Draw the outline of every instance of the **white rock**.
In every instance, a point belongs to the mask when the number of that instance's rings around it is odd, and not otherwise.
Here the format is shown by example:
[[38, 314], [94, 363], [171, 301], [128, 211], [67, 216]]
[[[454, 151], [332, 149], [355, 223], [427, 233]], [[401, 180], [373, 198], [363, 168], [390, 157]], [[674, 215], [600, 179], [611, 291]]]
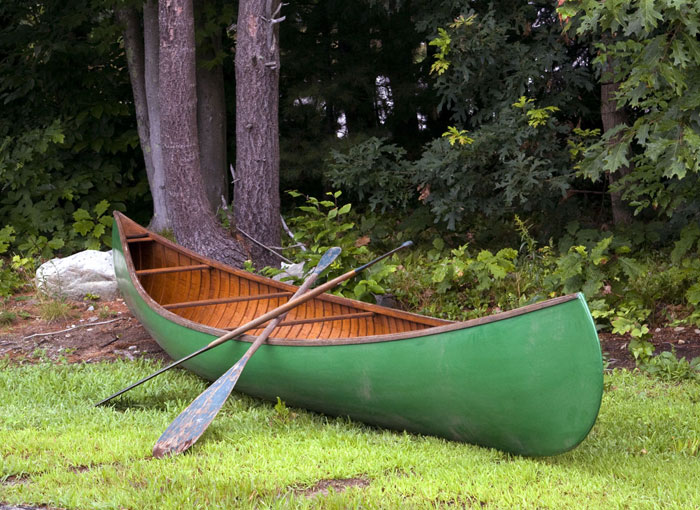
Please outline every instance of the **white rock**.
[[108, 300], [116, 298], [118, 294], [118, 290], [113, 265], [112, 252], [102, 252], [94, 250], [86, 250], [65, 258], [51, 260], [41, 265], [37, 271], [35, 281], [38, 289], [52, 296], [63, 297], [73, 299], [83, 299], [86, 294], [92, 294]]

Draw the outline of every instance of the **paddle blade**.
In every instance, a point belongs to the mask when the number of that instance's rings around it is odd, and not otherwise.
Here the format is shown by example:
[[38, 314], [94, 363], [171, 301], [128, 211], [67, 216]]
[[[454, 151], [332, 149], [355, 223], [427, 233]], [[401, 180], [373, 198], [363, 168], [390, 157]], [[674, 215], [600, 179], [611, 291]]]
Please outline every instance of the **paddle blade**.
[[181, 453], [186, 450], [197, 441], [215, 417], [226, 401], [234, 387], [249, 357], [245, 355], [223, 375], [201, 394], [174, 420], [157, 441], [153, 449], [153, 457], [160, 458], [166, 455], [173, 455]]
[[332, 247], [326, 251], [318, 263], [314, 270], [314, 274], [320, 275], [327, 267], [333, 263], [333, 262], [342, 251], [340, 247]]

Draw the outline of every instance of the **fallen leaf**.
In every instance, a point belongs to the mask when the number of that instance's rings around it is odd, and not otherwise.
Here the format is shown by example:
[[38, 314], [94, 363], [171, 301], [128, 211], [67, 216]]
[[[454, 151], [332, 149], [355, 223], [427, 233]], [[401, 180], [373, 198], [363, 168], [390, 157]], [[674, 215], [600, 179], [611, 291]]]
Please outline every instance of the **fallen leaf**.
[[419, 199], [422, 203], [423, 202], [429, 197], [431, 192], [429, 183], [418, 187], [417, 189], [419, 192]]
[[355, 243], [355, 247], [360, 247], [365, 246], [369, 244], [371, 240], [369, 236], [363, 236], [359, 238], [358, 238], [356, 242]]

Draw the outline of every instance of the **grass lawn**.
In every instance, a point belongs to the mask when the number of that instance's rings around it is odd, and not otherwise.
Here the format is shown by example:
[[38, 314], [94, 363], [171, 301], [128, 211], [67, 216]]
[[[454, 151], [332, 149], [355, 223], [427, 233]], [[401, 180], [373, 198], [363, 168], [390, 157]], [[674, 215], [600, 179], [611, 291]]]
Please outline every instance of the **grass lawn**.
[[276, 409], [273, 404], [234, 394], [199, 443], [183, 456], [156, 460], [150, 454], [152, 446], [171, 420], [207, 386], [203, 380], [183, 371], [171, 371], [124, 395], [115, 407], [93, 408], [93, 403], [155, 370], [155, 364], [146, 361], [97, 364], [13, 366], [0, 361], [0, 504], [46, 505], [50, 508], [90, 509], [271, 508], [606, 508], [700, 508], [700, 386], [696, 383], [669, 384], [624, 371], [606, 375], [606, 389], [599, 419], [589, 437], [575, 450], [553, 458], [525, 458], [471, 445], [377, 429], [355, 423], [296, 410]]

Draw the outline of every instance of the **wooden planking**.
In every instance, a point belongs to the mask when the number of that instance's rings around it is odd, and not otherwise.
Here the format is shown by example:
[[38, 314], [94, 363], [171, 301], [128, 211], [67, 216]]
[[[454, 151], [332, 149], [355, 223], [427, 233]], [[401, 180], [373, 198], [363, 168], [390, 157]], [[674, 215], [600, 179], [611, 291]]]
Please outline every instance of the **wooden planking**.
[[[213, 269], [208, 272], [207, 278], [208, 282], [203, 295], [205, 299], [213, 299], [220, 295], [218, 289], [219, 275], [220, 271]], [[214, 311], [214, 307], [207, 307], [206, 312], [203, 316], [202, 321], [205, 324], [211, 324]]]
[[[292, 293], [286, 290], [287, 286], [270, 285], [263, 279], [238, 275], [236, 270], [228, 271], [206, 264], [206, 260], [161, 240], [159, 236], [145, 232], [134, 234], [132, 230], [127, 242], [132, 253], [135, 268], [145, 290], [155, 300], [185, 319], [219, 328], [234, 327], [252, 319], [286, 302]], [[370, 311], [373, 305], [352, 306], [354, 303], [331, 296], [316, 298], [289, 312], [287, 319], [275, 331], [274, 338], [322, 339], [355, 337], [386, 333], [398, 333], [425, 328], [428, 324], [407, 319], [404, 312], [382, 309], [376, 312]]]
[[348, 321], [362, 318], [366, 318], [374, 315], [374, 312], [359, 312], [361, 313], [348, 314], [344, 314], [332, 316], [298, 319], [288, 321], [284, 321], [279, 324], [278, 328], [295, 326], [301, 324], [309, 324], [332, 321]]
[[[165, 300], [166, 294], [169, 288], [176, 288], [178, 283], [176, 280], [175, 285], [165, 285], [166, 275], [154, 275], [152, 278], [152, 285], [156, 291], [153, 295], [157, 302], [161, 304], [168, 301]], [[153, 264], [148, 267], [161, 267], [166, 265], [166, 250], [164, 245], [158, 245], [158, 249], [153, 251]]]
[[[219, 287], [219, 296], [231, 296], [230, 289], [230, 274], [218, 271]], [[214, 307], [211, 321], [211, 325], [218, 328], [227, 308], [226, 303]]]

